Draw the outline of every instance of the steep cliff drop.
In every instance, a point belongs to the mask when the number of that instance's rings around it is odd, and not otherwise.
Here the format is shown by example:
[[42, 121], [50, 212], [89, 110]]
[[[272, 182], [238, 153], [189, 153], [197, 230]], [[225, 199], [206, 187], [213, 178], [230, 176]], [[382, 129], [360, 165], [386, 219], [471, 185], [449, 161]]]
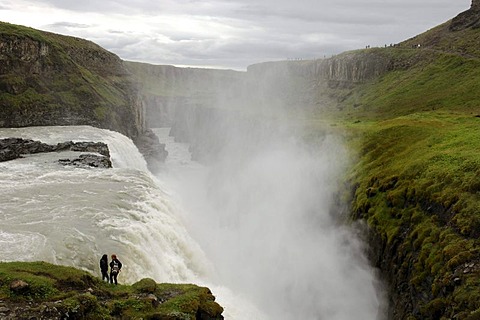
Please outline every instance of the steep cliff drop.
[[[181, 211], [190, 234], [197, 240], [214, 266], [218, 282], [234, 291], [237, 297], [246, 297], [266, 315], [263, 319], [332, 319], [337, 320], [364, 319], [385, 320], [383, 291], [374, 271], [369, 265], [364, 255], [365, 247], [355, 228], [344, 225], [341, 216], [342, 208], [335, 204], [334, 197], [339, 175], [348, 163], [348, 156], [340, 138], [334, 135], [326, 135], [312, 146], [307, 146], [286, 132], [265, 132], [251, 138], [248, 131], [232, 125], [230, 132], [222, 132], [230, 143], [221, 151], [217, 160], [204, 165], [190, 161], [188, 145], [173, 142], [173, 138], [168, 136], [168, 129], [157, 130], [169, 153], [166, 163], [166, 170], [157, 173], [159, 179], [175, 190], [183, 207]], [[228, 314], [230, 306], [219, 297], [219, 302]]]

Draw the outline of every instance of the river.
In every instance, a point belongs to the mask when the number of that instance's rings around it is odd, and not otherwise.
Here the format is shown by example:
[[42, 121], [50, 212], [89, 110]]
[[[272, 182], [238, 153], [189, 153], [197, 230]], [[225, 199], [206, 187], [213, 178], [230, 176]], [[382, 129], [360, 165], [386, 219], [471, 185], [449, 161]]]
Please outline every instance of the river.
[[60, 165], [56, 161], [72, 153], [35, 154], [0, 164], [0, 261], [44, 261], [77, 267], [99, 275], [98, 261], [104, 253], [117, 255], [125, 266], [118, 281], [129, 284], [148, 276], [159, 282], [185, 282], [208, 286], [225, 309], [225, 319], [334, 319], [382, 319], [383, 297], [380, 283], [364, 255], [365, 246], [352, 227], [338, 222], [333, 200], [339, 174], [348, 164], [348, 154], [337, 137], [328, 136], [312, 149], [293, 139], [274, 141], [247, 155], [230, 151], [208, 166], [191, 161], [187, 145], [174, 142], [168, 135], [168, 128], [154, 129], [160, 140], [165, 143], [169, 155], [163, 167], [152, 173], [130, 139], [118, 133], [88, 126], [68, 127], [37, 127], [10, 129], [0, 129], [0, 137], [20, 137], [33, 139], [52, 144], [67, 141], [103, 141], [109, 145], [113, 169], [87, 169]]

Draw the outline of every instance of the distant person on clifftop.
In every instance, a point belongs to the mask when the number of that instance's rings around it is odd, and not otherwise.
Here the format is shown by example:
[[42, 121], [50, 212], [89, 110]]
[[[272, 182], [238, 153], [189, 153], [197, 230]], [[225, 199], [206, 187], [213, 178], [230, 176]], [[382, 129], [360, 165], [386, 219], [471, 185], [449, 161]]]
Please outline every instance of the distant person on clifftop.
[[110, 283], [117, 285], [117, 278], [118, 274], [121, 270], [122, 266], [122, 263], [118, 260], [116, 255], [114, 254], [112, 254], [111, 259], [112, 257], [112, 261], [110, 263], [110, 269], [111, 267], [110, 276]]
[[108, 283], [110, 279], [108, 273], [108, 258], [107, 254], [104, 254], [100, 260], [100, 268], [102, 275], [102, 281], [106, 279], [106, 280]]

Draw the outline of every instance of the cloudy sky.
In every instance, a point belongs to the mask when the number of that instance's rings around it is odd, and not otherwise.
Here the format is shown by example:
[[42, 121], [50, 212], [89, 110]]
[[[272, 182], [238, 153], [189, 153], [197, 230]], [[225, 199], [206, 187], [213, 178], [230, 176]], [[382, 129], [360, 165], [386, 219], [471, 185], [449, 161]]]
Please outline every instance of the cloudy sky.
[[88, 39], [117, 54], [123, 59], [150, 63], [243, 70], [250, 64], [266, 61], [319, 58], [367, 46], [381, 46], [402, 41], [444, 22], [470, 7], [471, 0], [164, 0], [0, 0], [0, 21], [29, 26], [39, 29]]

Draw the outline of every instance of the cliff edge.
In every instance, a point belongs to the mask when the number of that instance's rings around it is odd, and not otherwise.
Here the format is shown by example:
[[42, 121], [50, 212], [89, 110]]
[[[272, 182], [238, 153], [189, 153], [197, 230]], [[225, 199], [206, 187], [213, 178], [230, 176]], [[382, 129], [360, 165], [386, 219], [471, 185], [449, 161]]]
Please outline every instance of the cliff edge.
[[84, 320], [109, 319], [166, 319], [171, 320], [192, 319], [199, 320], [223, 320], [223, 308], [215, 302], [215, 298], [208, 288], [187, 284], [160, 284], [149, 278], [145, 278], [131, 285], [115, 285], [104, 282], [99, 278], [88, 273], [71, 267], [54, 265], [44, 262], [0, 262], [0, 318], [5, 320], [22, 319], [80, 319]]
[[77, 38], [64, 36], [6, 23], [0, 23], [0, 127], [11, 127], [65, 125], [91, 125], [120, 132], [133, 139], [137, 137], [145, 131], [145, 121], [143, 111], [137, 90], [120, 58], [89, 41]]

